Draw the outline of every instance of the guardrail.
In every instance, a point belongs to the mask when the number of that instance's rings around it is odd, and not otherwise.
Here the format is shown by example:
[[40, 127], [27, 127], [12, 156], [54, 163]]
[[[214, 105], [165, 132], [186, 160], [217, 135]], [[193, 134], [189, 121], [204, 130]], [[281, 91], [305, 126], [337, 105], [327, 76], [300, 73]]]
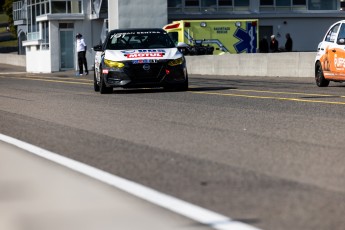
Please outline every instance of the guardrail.
[[[267, 53], [245, 54], [234, 54], [215, 56], [217, 55], [186, 56], [188, 71], [189, 74], [212, 75], [219, 75], [250, 76], [287, 77], [314, 77], [314, 61], [316, 54], [315, 52], [290, 52], [288, 53]], [[18, 55], [14, 53], [4, 54], [0, 53], [0, 63], [22, 66], [26, 66], [25, 55]]]

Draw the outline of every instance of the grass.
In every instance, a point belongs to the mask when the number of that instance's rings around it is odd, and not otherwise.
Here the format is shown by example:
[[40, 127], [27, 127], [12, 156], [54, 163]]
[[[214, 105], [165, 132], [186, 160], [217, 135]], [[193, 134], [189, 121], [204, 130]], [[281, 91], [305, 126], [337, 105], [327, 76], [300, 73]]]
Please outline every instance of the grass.
[[0, 23], [7, 23], [8, 21], [8, 16], [6, 14], [2, 13], [0, 15]]
[[7, 32], [6, 27], [0, 27], [0, 33]]
[[18, 41], [16, 40], [9, 40], [11, 41], [6, 41], [0, 42], [0, 47], [14, 47], [18, 46]]

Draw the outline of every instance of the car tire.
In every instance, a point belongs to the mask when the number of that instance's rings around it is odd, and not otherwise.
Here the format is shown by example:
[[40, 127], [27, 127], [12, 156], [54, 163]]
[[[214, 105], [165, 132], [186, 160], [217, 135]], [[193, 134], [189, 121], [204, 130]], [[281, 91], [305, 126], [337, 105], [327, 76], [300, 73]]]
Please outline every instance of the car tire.
[[164, 86], [164, 89], [168, 91], [188, 91], [189, 85], [188, 76], [187, 74], [186, 80], [182, 83], [175, 84], [171, 84]]
[[188, 91], [189, 86], [188, 77], [187, 77], [184, 83], [178, 85], [176, 88], [177, 91]]
[[111, 87], [107, 87], [104, 80], [103, 74], [101, 74], [100, 81], [100, 93], [103, 94], [109, 94], [113, 92], [113, 88]]
[[188, 91], [189, 86], [189, 82], [188, 73], [186, 73], [186, 77], [185, 82], [182, 83], [177, 86], [177, 90], [180, 91]]
[[96, 70], [94, 70], [94, 90], [95, 92], [99, 92], [100, 90], [100, 86], [98, 84], [96, 77]]
[[329, 85], [330, 81], [324, 78], [322, 67], [321, 63], [319, 62], [317, 62], [315, 68], [315, 77], [316, 85], [320, 87], [327, 87]]

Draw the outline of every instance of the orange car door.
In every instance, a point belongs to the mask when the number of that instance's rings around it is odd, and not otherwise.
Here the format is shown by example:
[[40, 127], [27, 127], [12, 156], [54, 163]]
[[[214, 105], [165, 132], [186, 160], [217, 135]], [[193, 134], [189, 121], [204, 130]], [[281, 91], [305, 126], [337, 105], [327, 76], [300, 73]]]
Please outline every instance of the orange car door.
[[327, 49], [328, 55], [330, 72], [332, 73], [334, 79], [339, 80], [345, 80], [345, 24], [343, 23], [342, 23], [338, 32], [337, 35], [336, 39], [328, 46], [328, 51]]

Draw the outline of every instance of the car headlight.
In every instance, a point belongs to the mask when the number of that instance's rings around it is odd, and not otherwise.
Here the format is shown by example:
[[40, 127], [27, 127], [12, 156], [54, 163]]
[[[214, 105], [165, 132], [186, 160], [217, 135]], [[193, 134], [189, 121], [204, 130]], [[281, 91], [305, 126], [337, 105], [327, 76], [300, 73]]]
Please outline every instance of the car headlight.
[[125, 64], [121, 62], [113, 61], [106, 59], [105, 58], [104, 62], [107, 67], [116, 68], [122, 68], [126, 65]]
[[183, 64], [184, 59], [183, 58], [183, 57], [173, 60], [169, 61], [168, 64], [170, 66], [174, 66]]

